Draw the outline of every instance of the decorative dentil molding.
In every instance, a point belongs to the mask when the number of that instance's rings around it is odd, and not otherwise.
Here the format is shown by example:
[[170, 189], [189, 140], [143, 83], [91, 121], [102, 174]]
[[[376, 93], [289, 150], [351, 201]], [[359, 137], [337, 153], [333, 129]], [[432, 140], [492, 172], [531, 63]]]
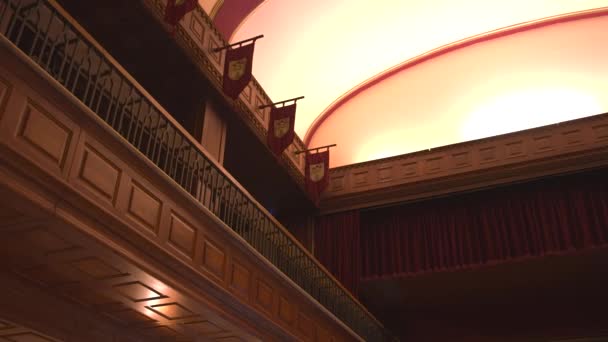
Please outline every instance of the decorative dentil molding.
[[322, 198], [321, 207], [324, 212], [340, 211], [352, 208], [363, 208], [425, 198], [484, 187], [600, 166], [608, 164], [608, 113], [492, 137], [356, 164], [330, 169], [330, 184]]

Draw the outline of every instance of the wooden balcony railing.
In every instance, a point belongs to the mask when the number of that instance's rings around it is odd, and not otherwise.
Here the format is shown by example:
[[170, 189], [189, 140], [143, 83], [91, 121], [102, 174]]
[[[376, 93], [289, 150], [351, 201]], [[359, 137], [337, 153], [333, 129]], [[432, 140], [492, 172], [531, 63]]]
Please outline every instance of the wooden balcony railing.
[[275, 219], [225, 170], [211, 158], [193, 138], [114, 60], [52, 0], [0, 0], [0, 29], [3, 35], [105, 122], [116, 132], [177, 183], [181, 187], [228, 226], [242, 237], [262, 255], [362, 338], [368, 341], [388, 340], [388, 334], [380, 323]]

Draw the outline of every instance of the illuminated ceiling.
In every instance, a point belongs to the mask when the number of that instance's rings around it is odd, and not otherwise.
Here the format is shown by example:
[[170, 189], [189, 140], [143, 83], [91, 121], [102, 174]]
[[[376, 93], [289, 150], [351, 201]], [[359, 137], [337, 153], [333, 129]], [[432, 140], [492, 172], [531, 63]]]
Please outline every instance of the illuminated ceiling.
[[[302, 95], [307, 97], [298, 103], [296, 133], [312, 146], [339, 143], [332, 153], [332, 167], [430, 148], [587, 115], [608, 111], [608, 101], [597, 89], [608, 89], [606, 81], [591, 82], [590, 75], [600, 78], [587, 64], [585, 75], [578, 75], [579, 70], [569, 70], [581, 56], [573, 55], [562, 63], [550, 63], [540, 74], [535, 72], [544, 57], [542, 48], [558, 46], [568, 28], [559, 30], [539, 29], [534, 39], [519, 33], [482, 44], [473, 44], [441, 56], [438, 61], [427, 61], [413, 65], [408, 60], [455, 42], [509, 26], [563, 14], [608, 6], [608, 0], [424, 0], [314, 0], [302, 1], [288, 0], [226, 0], [214, 6], [216, 24], [233, 42], [263, 33], [265, 37], [256, 43], [253, 74], [273, 100], [277, 101]], [[606, 39], [578, 43], [585, 40], [587, 30], [608, 29], [608, 20], [585, 26], [577, 25], [579, 37], [567, 37], [570, 44], [584, 56], [594, 55], [602, 57], [585, 63], [597, 62], [604, 81], [608, 79]], [[505, 74], [500, 74], [503, 64], [487, 65], [492, 74], [491, 82], [486, 83], [477, 65], [495, 59], [491, 52], [508, 45], [507, 53], [518, 53], [517, 57], [503, 59]], [[570, 109], [586, 111], [531, 120], [524, 110], [531, 108], [551, 116], [551, 112], [562, 108], [565, 102]], [[447, 91], [441, 80], [450, 80], [454, 71], [460, 82]], [[454, 89], [468, 89], [466, 105], [460, 98], [456, 101]], [[535, 50], [530, 65], [521, 56], [528, 49]], [[558, 45], [537, 46], [544, 41], [552, 41]], [[601, 34], [595, 31], [595, 39], [601, 39]], [[471, 50], [471, 56], [458, 55]], [[536, 80], [531, 87], [527, 80]], [[554, 100], [567, 99], [564, 103]]]

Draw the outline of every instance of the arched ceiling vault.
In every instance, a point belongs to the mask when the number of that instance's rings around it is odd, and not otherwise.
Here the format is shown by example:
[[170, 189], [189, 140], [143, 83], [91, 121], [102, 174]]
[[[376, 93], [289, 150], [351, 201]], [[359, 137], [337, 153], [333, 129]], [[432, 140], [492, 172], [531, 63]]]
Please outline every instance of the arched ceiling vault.
[[[260, 34], [266, 36], [256, 43], [253, 74], [274, 101], [303, 95], [307, 97], [298, 103], [296, 132], [313, 146], [338, 142], [338, 147], [332, 151], [333, 166], [369, 160], [462, 141], [480, 136], [445, 132], [444, 126], [454, 127], [461, 131], [465, 121], [469, 122], [475, 108], [458, 104], [449, 91], [422, 92], [417, 89], [430, 88], [428, 82], [435, 82], [440, 91], [445, 88], [437, 78], [431, 77], [435, 62], [428, 60], [442, 56], [436, 70], [441, 70], [445, 79], [451, 79], [450, 62], [462, 70], [456, 54], [453, 61], [445, 59], [445, 52], [457, 49], [479, 54], [467, 57], [472, 76], [460, 77], [457, 87], [469, 89], [466, 97], [472, 102], [487, 103], [489, 98], [496, 98], [499, 104], [487, 104], [488, 110], [515, 100], [538, 109], [543, 106], [533, 101], [550, 101], [555, 92], [539, 92], [546, 95], [518, 95], [503, 86], [485, 89], [483, 77], [474, 77], [477, 65], [494, 58], [491, 53], [509, 47], [502, 53], [519, 53], [506, 62], [510, 74], [518, 73], [517, 65], [524, 65], [527, 54], [521, 44], [533, 42], [527, 37], [520, 41], [506, 38], [495, 39], [496, 31], [514, 25], [519, 25], [515, 36], [523, 35], [525, 30], [541, 30], [535, 23], [563, 24], [569, 16], [583, 17], [579, 12], [608, 6], [608, 0], [515, 0], [511, 1], [491, 0], [386, 0], [380, 1], [358, 0], [313, 0], [303, 1], [269, 0], [224, 0], [215, 17], [217, 26], [233, 42]], [[433, 140], [408, 137], [408, 129], [398, 131], [395, 127], [423, 127], [428, 135], [443, 135], [442, 139]], [[484, 51], [478, 49], [475, 39], [489, 37], [495, 41]], [[605, 39], [575, 48], [590, 48], [589, 53], [598, 53], [593, 46], [606, 45]], [[578, 27], [579, 40], [585, 40], [585, 30], [592, 30], [603, 25]], [[539, 42], [560, 41], [560, 37], [536, 35]], [[432, 106], [434, 111], [450, 113], [432, 116], [424, 104]], [[600, 100], [598, 105], [586, 109], [608, 111]], [[514, 87], [526, 88], [526, 83], [519, 80], [511, 82]], [[529, 49], [537, 57], [544, 52], [535, 48], [534, 42]], [[546, 72], [543, 77], [549, 80], [564, 79]], [[372, 123], [373, 133], [365, 132], [365, 121]], [[545, 35], [571, 32], [562, 30], [546, 31]], [[533, 127], [539, 122], [532, 120], [529, 127], [515, 125], [516, 129]], [[560, 72], [568, 72], [559, 65], [549, 63]], [[503, 76], [491, 70], [494, 78], [490, 83]], [[590, 16], [599, 16], [598, 12], [608, 12], [607, 7]], [[412, 69], [410, 73], [402, 72], [404, 67]], [[607, 86], [600, 81], [595, 86]], [[575, 42], [578, 37], [568, 37]]]

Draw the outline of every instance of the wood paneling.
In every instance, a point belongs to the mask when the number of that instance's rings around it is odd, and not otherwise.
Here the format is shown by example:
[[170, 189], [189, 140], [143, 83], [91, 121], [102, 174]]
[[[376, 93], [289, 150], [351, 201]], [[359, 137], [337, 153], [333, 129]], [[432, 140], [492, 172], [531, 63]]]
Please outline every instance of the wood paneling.
[[608, 148], [608, 113], [514, 133], [442, 147], [414, 153], [331, 169], [330, 174], [330, 184], [321, 201], [322, 211], [326, 213], [351, 209], [369, 207], [419, 199], [539, 177], [608, 165], [608, 158], [604, 157]]
[[21, 125], [17, 135], [38, 150], [52, 163], [56, 165], [58, 169], [63, 169], [69, 144], [72, 137], [72, 132], [61, 123], [53, 118], [36, 104], [28, 101], [23, 114]]
[[194, 251], [196, 239], [196, 230], [188, 223], [174, 213], [171, 213], [171, 221], [169, 231], [169, 243], [174, 246], [183, 253], [190, 258], [192, 258]]
[[217, 245], [209, 239], [205, 239], [203, 243], [202, 261], [202, 265], [204, 269], [212, 274], [221, 280], [224, 279], [225, 273], [226, 255], [222, 248]]
[[[0, 78], [10, 81], [14, 88], [9, 92], [2, 128], [15, 134], [0, 138], [0, 148], [12, 154], [0, 154], [1, 163], [12, 167], [0, 169], [0, 213], [0, 231], [5, 233], [0, 241], [0, 264], [24, 281], [43, 287], [59, 299], [66, 300], [140, 334], [178, 340], [192, 340], [196, 338], [250, 340], [293, 340], [302, 333], [296, 327], [310, 326], [309, 334], [322, 322], [333, 335], [350, 341], [356, 338], [300, 289], [210, 213], [140, 154], [136, 152], [72, 97], [66, 98], [54, 82], [39, 76], [17, 60], [11, 70], [0, 64]], [[51, 141], [42, 136], [42, 126], [54, 125], [50, 131], [56, 140]], [[43, 216], [38, 216], [37, 203], [52, 203]], [[0, 55], [13, 58], [6, 47], [1, 47]]]
[[116, 199], [121, 173], [121, 169], [91, 146], [85, 143], [84, 152], [79, 169], [78, 176], [89, 189], [94, 193], [100, 195], [100, 197], [114, 204]]
[[141, 224], [144, 227], [157, 235], [160, 222], [161, 212], [161, 203], [159, 199], [150, 192], [147, 191], [144, 187], [133, 181], [131, 185], [131, 191], [128, 204], [128, 214]]

